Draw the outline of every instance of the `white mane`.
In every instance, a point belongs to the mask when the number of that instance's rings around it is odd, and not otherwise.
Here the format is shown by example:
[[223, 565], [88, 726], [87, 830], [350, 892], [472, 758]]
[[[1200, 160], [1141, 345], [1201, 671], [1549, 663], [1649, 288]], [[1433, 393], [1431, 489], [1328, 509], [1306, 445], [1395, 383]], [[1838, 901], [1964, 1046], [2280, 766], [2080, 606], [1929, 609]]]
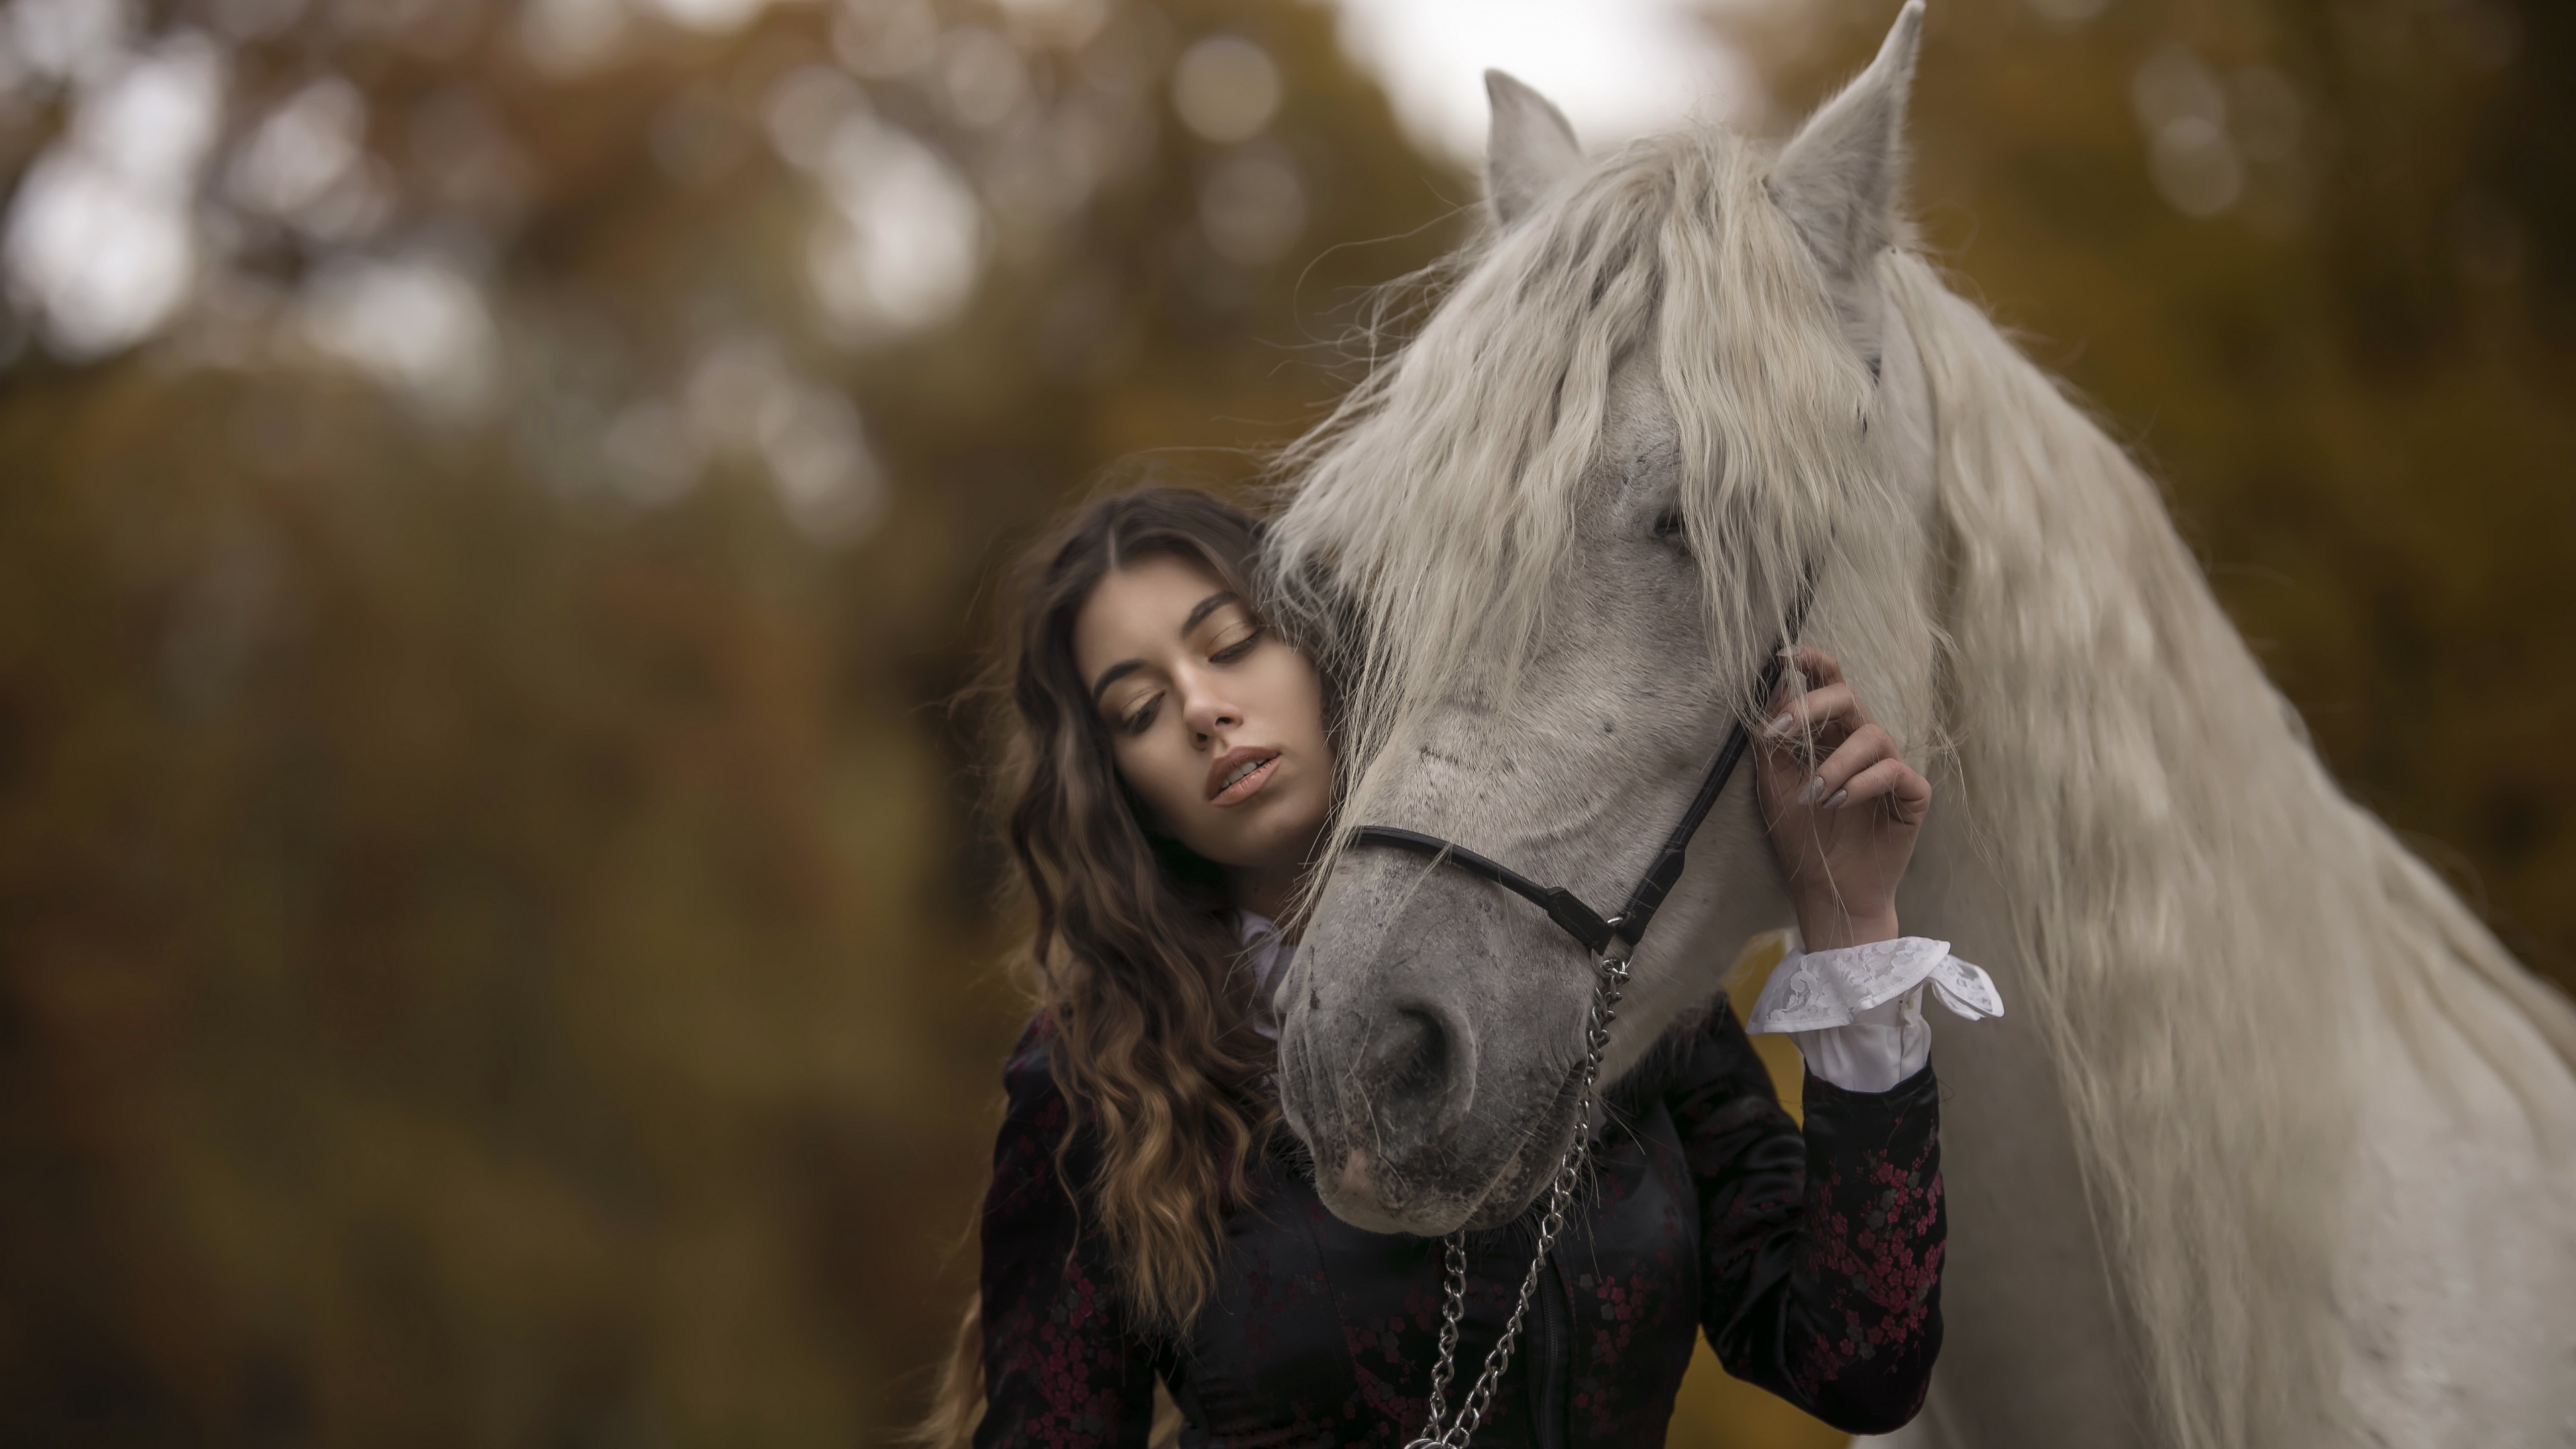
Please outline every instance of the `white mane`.
[[2335, 1166], [2350, 1134], [2352, 1012], [2383, 1002], [2401, 1025], [2441, 1019], [2468, 1036], [2536, 1108], [2554, 1066], [2502, 1037], [2466, 999], [2481, 986], [2517, 1004], [2564, 1060], [2576, 1064], [2576, 1018], [2563, 1000], [2525, 975], [2434, 876], [2337, 788], [2219, 606], [2142, 471], [1977, 309], [1948, 291], [1918, 257], [1890, 253], [1880, 273], [1923, 355], [1937, 414], [1938, 490], [1953, 565], [1951, 695], [1961, 785], [2012, 903], [2038, 1012], [2064, 1079], [2096, 1205], [2127, 1269], [2123, 1289], [2148, 1340], [2152, 1390], [2181, 1444], [2286, 1443], [2336, 1397], [2322, 1302], [2335, 1243], [2314, 1228], [2337, 1219]]
[[1818, 606], [1804, 633], [1840, 653], [1873, 697], [1904, 701], [1910, 754], [1938, 754], [2005, 891], [2031, 971], [2027, 989], [2070, 1100], [2076, 1139], [2171, 1440], [2192, 1446], [2288, 1443], [2334, 1413], [2336, 1347], [2328, 1302], [2336, 1171], [2352, 1132], [2347, 1014], [2365, 1003], [2460, 1030], [2538, 1106], [2556, 1064], [2495, 1029], [2471, 998], [2491, 991], [2519, 1006], [2559, 1057], [2576, 1064], [2576, 1013], [2520, 970], [2436, 879], [2338, 790], [2215, 601], [2142, 472], [2058, 388], [1912, 254], [1887, 252], [1879, 276], [1922, 354], [1936, 410], [1936, 498], [1907, 498], [1876, 476], [1862, 428], [1875, 396], [1806, 246], [1762, 190], [1767, 156], [1713, 127], [1634, 143], [1483, 244], [1423, 331], [1288, 455], [1273, 542], [1281, 609], [1316, 626], [1342, 618], [1355, 782], [1343, 819], [1366, 820], [1372, 760], [1428, 706], [1464, 692], [1506, 691], [1543, 631], [1580, 519], [1614, 362], [1650, 344], [1677, 420], [1686, 524], [1705, 575], [1712, 666], [1747, 678], [1812, 569]]
[[[1931, 661], [1923, 604], [1889, 583], [1909, 574], [1890, 551], [1920, 546], [1913, 506], [1875, 478], [1864, 441], [1873, 380], [1845, 344], [1809, 253], [1762, 191], [1763, 159], [1735, 137], [1713, 128], [1636, 141], [1460, 262], [1459, 283], [1410, 345], [1352, 392], [1328, 423], [1285, 456], [1283, 502], [1271, 539], [1282, 608], [1291, 615], [1356, 620], [1337, 657], [1348, 687], [1353, 762], [1369, 761], [1424, 708], [1454, 694], [1507, 692], [1563, 582], [1589, 467], [1618, 465], [1594, 456], [1615, 362], [1650, 345], [1677, 421], [1682, 513], [1705, 577], [1711, 666], [1744, 681], [1783, 634], [1786, 613], [1812, 570], [1820, 611], [1807, 625], [1863, 673], [1907, 675], [1906, 697], [1920, 697]], [[1362, 763], [1345, 818], [1363, 818], [1370, 780]]]

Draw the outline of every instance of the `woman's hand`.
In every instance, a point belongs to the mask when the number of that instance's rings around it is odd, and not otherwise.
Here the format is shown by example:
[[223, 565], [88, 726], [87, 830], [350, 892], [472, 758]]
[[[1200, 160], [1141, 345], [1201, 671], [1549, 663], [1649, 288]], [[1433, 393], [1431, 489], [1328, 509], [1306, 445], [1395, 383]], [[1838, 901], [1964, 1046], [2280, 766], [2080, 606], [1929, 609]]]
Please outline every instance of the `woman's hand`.
[[1900, 757], [1892, 736], [1873, 721], [1830, 654], [1802, 646], [1788, 652], [1793, 672], [1806, 679], [1806, 692], [1798, 695], [1794, 674], [1767, 705], [1773, 714], [1759, 735], [1759, 797], [1770, 837], [1786, 878], [1806, 949], [1821, 950], [1895, 938], [1899, 933], [1893, 898], [1932, 800], [1929, 783]]

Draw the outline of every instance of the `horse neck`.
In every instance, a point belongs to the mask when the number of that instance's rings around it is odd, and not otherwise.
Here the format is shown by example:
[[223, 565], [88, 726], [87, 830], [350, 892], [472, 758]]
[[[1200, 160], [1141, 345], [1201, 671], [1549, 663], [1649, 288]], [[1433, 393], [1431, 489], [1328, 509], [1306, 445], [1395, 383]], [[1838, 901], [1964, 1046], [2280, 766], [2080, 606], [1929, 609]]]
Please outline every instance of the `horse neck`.
[[1936, 510], [1948, 549], [1946, 706], [1961, 813], [1978, 858], [1966, 896], [1981, 896], [2052, 1059], [2120, 1289], [2145, 1340], [2149, 1388], [2175, 1443], [2295, 1443], [2315, 1428], [2343, 1348], [2330, 1294], [2346, 1174], [2364, 1066], [2401, 1052], [2439, 1093], [2478, 1073], [2510, 1089], [2542, 1140], [2569, 1141], [2576, 1010], [2523, 970], [2436, 877], [2339, 791], [2220, 608], [2145, 477], [2101, 430], [1918, 260], [1897, 257], [1883, 274], [1926, 365], [1937, 441]]
[[1923, 359], [1935, 411], [1937, 524], [1948, 536], [1946, 732], [1956, 742], [1949, 791], [1992, 890], [1982, 893], [2016, 959], [2006, 979], [2048, 1046], [2123, 1293], [2149, 1350], [2149, 1391], [2182, 1444], [2278, 1442], [2326, 1396], [2332, 1330], [2323, 1309], [2332, 1253], [2332, 1193], [2352, 1125], [2344, 1104], [2346, 1012], [2370, 1009], [2389, 950], [2393, 841], [2338, 793], [2217, 604], [2144, 475], [2087, 416], [1916, 259], [1898, 258], [1886, 275]]

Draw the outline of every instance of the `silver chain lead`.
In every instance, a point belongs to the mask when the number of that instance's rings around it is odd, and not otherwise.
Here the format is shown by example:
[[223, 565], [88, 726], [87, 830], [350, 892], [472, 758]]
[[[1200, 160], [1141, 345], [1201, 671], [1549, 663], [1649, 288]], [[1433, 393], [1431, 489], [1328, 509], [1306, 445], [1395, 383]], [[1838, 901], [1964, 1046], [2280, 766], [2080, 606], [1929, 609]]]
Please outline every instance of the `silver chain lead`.
[[1516, 1304], [1477, 1379], [1451, 1421], [1445, 1397], [1452, 1378], [1466, 1288], [1466, 1257], [1464, 1230], [1448, 1235], [1444, 1244], [1445, 1278], [1442, 1323], [1424, 1431], [1405, 1449], [1464, 1449], [1487, 1411], [1514, 1350], [1543, 1271], [1588, 1159], [1598, 1078], [1616, 1008], [1630, 973], [1627, 956], [1613, 952], [1602, 957], [1587, 1025], [1587, 1039], [1572, 1142], [1551, 1183], [1532, 1261], [1525, 1275]]

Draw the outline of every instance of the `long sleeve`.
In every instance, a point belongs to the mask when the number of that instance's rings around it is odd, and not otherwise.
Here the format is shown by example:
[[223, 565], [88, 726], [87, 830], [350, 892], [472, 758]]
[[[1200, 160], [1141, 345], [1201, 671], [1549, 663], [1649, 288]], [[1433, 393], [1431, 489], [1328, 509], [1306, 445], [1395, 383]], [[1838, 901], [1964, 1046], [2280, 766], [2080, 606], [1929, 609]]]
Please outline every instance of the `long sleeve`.
[[1731, 1008], [1721, 999], [1687, 1045], [1687, 1056], [1666, 1095], [1698, 1193], [1701, 1222], [1701, 1318], [1710, 1344], [1729, 1373], [1768, 1389], [1836, 1428], [1858, 1434], [1891, 1432], [1919, 1410], [1941, 1339], [1938, 1281], [1946, 1230], [1938, 1156], [1937, 1086], [1928, 1065], [1887, 1092], [1859, 1094], [1807, 1076], [1804, 1135], [1783, 1109]]
[[993, 1180], [983, 1207], [981, 1295], [987, 1408], [975, 1434], [976, 1449], [1143, 1449], [1153, 1406], [1154, 1369], [1148, 1347], [1121, 1329], [1109, 1267], [1098, 1234], [1087, 1230], [1064, 1180], [1084, 1181], [1089, 1165], [1079, 1139], [1060, 1173], [1057, 1153], [1069, 1128], [1070, 1110], [1048, 1071], [1046, 1028], [1039, 1023], [1025, 1035], [1004, 1074], [1009, 1108], [996, 1145]]

